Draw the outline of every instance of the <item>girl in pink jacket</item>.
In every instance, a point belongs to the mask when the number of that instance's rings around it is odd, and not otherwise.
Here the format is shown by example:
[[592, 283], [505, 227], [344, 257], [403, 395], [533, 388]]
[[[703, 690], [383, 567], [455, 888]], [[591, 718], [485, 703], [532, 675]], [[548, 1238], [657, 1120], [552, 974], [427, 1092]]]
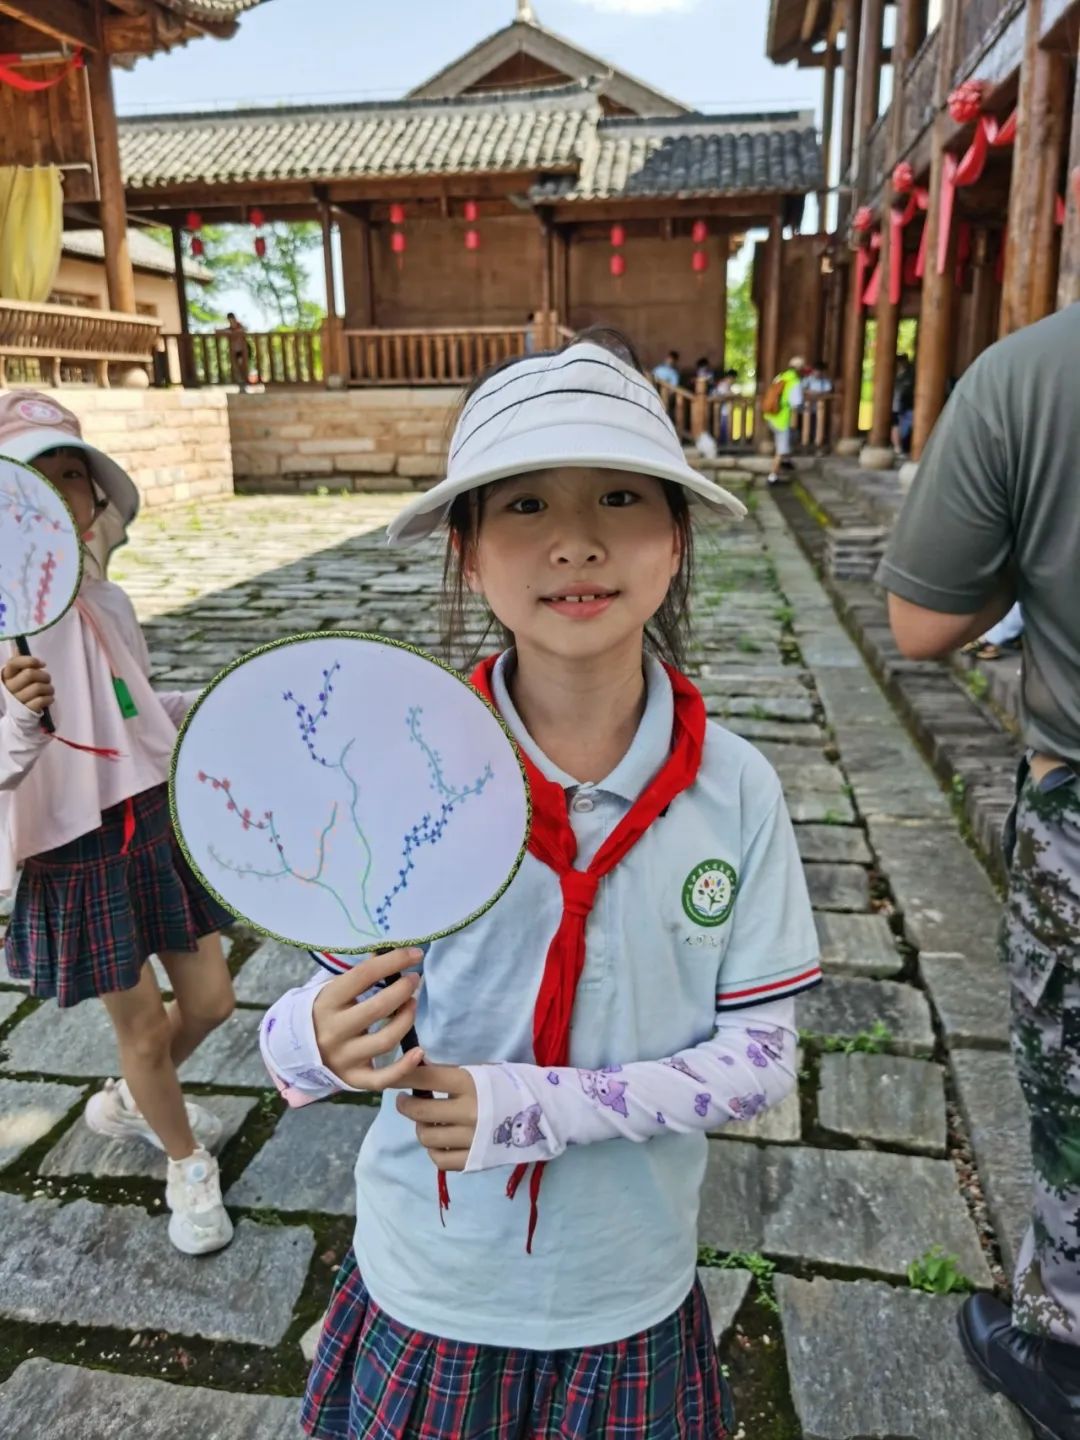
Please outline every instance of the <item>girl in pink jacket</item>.
[[[21, 869], [5, 943], [7, 970], [37, 997], [55, 997], [63, 1008], [95, 995], [103, 1001], [116, 1033], [122, 1081], [109, 1081], [88, 1102], [84, 1120], [97, 1134], [145, 1141], [166, 1152], [170, 1240], [188, 1255], [221, 1249], [232, 1239], [232, 1225], [221, 1201], [217, 1162], [209, 1151], [221, 1135], [218, 1119], [182, 1096], [176, 1069], [233, 1009], [233, 993], [218, 931], [233, 918], [200, 887], [176, 846], [169, 817], [167, 783], [175, 733], [195, 694], [155, 693], [149, 682], [149, 653], [129, 597], [104, 577], [110, 551], [123, 543], [140, 501], [134, 483], [115, 461], [82, 440], [78, 419], [47, 395], [18, 392], [0, 398], [0, 454], [31, 464], [62, 493], [84, 540], [84, 573], [76, 601], [57, 624], [33, 637], [33, 658], [12, 653], [0, 671], [0, 893], [10, 890]], [[166, 1007], [147, 958], [157, 953], [176, 999]], [[57, 736], [45, 732], [40, 714], [50, 708]]]

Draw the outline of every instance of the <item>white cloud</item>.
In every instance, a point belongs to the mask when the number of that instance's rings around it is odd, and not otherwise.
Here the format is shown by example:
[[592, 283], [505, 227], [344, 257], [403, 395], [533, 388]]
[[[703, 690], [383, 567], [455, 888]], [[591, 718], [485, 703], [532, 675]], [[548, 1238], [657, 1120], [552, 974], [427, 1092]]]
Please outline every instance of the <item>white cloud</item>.
[[699, 0], [577, 0], [580, 3], [605, 12], [639, 16], [645, 16], [663, 13], [688, 12], [696, 8]]

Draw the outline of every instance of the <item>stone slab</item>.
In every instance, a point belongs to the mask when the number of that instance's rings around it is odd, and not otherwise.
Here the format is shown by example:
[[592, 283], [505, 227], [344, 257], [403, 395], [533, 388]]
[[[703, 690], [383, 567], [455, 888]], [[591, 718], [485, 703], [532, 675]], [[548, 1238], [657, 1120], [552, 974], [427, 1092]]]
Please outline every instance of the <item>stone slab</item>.
[[870, 838], [903, 915], [906, 933], [921, 952], [967, 955], [976, 958], [991, 958], [996, 952], [996, 938], [1001, 902], [981, 865], [959, 836], [953, 821], [946, 824], [907, 824], [876, 820], [870, 823]]
[[85, 1092], [81, 1087], [60, 1084], [0, 1079], [0, 1170], [51, 1131], [75, 1105], [80, 1103]]
[[886, 980], [841, 976], [828, 976], [822, 985], [797, 997], [796, 1012], [799, 1030], [815, 1034], [849, 1038], [870, 1032], [876, 1021], [881, 1021], [891, 1034], [886, 1048], [896, 1053], [918, 1056], [932, 1055], [935, 1041], [930, 1009], [922, 992], [910, 986]]
[[[64, 1011], [51, 1004], [41, 1006], [17, 1026], [3, 1044], [8, 1053], [4, 1070], [76, 1077], [90, 1076], [101, 1077], [116, 1076], [118, 1064], [115, 1036], [103, 1005], [87, 1002]], [[257, 1036], [260, 1012], [239, 1010], [209, 1036], [180, 1070], [181, 1083], [204, 1083], [232, 1087], [266, 1088], [268, 1077], [259, 1054]]]
[[25, 995], [16, 991], [0, 991], [0, 1028], [6, 1023], [24, 1002]]
[[305, 984], [319, 968], [306, 951], [269, 939], [261, 942], [249, 958], [245, 961], [234, 979], [234, 989], [239, 1003], [270, 1006], [287, 990]]
[[167, 1236], [168, 1215], [149, 1216], [132, 1206], [98, 1204], [81, 1198], [65, 1206], [54, 1200], [30, 1200], [0, 1191], [0, 1316], [33, 1323], [145, 1329], [270, 1346], [278, 1345], [287, 1330], [314, 1250], [314, 1238], [308, 1227], [265, 1226], [241, 1219], [230, 1247], [205, 1260], [194, 1260], [174, 1249]]
[[733, 1145], [711, 1140], [699, 1224], [699, 1241], [722, 1252], [746, 1251], [904, 1278], [908, 1264], [937, 1244], [958, 1257], [962, 1271], [979, 1286], [989, 1288], [991, 1276], [956, 1181], [955, 1169], [948, 1160], [878, 1151], [817, 1149], [808, 1147]]
[[858, 827], [810, 823], [798, 825], [795, 831], [800, 855], [804, 862], [836, 862], [871, 865], [873, 857], [864, 832]]
[[785, 787], [785, 798], [791, 819], [797, 824], [807, 822], [820, 822], [842, 826], [854, 826], [857, 818], [851, 799], [845, 792], [832, 790], [822, 791]]
[[946, 1034], [950, 1046], [986, 1048], [1007, 1048], [1009, 1041], [1009, 989], [1005, 968], [995, 957], [977, 958], [958, 955], [939, 956], [924, 953], [919, 956], [919, 967]]
[[224, 1198], [228, 1204], [286, 1212], [320, 1211], [325, 1214], [355, 1215], [355, 1192], [354, 1169], [360, 1146], [379, 1110], [374, 1106], [350, 1103], [310, 1106], [285, 1112], [266, 1144], [258, 1152]]
[[985, 1390], [965, 1357], [956, 1335], [956, 1315], [963, 1297], [938, 1297], [866, 1281], [849, 1283], [818, 1278], [810, 1282], [779, 1274], [773, 1282], [780, 1309], [793, 1401], [805, 1440], [976, 1440], [1030, 1440], [1030, 1429], [1008, 1401]]
[[838, 972], [845, 975], [887, 978], [899, 974], [903, 967], [903, 961], [886, 916], [875, 914], [817, 913], [815, 919], [823, 965], [827, 973], [826, 984], [832, 983], [828, 972]]
[[745, 1300], [753, 1278], [749, 1271], [738, 1269], [724, 1269], [713, 1267], [699, 1267], [697, 1273], [708, 1303], [713, 1338], [717, 1346], [721, 1345], [730, 1331]]
[[986, 1201], [1007, 1271], [1013, 1271], [1021, 1238], [1029, 1223], [1033, 1184], [1028, 1112], [1009, 1051], [956, 1050], [950, 1055], [950, 1065], [956, 1084], [960, 1105], [969, 1130]]
[[866, 870], [855, 864], [828, 864], [815, 862], [803, 865], [812, 904], [816, 910], [847, 912], [868, 912], [870, 908], [869, 877]]
[[196, 1436], [203, 1440], [295, 1440], [299, 1433], [299, 1398], [235, 1393], [89, 1369], [36, 1358], [23, 1362], [0, 1388], [0, 1434], [7, 1440], [74, 1440], [145, 1440], [182, 1440]]
[[818, 1119], [822, 1128], [835, 1134], [885, 1145], [894, 1145], [929, 1154], [943, 1155], [947, 1147], [947, 1122], [943, 1071], [932, 1062], [890, 1055], [828, 1054], [821, 1056]]
[[[92, 1175], [96, 1178], [144, 1178], [162, 1180], [166, 1177], [167, 1163], [165, 1155], [154, 1146], [139, 1140], [116, 1140], [95, 1134], [84, 1123], [76, 1123], [68, 1129], [57, 1144], [44, 1158], [38, 1172], [44, 1176]], [[196, 1102], [222, 1120], [222, 1138], [217, 1148], [218, 1154], [235, 1135], [258, 1102], [250, 1096], [199, 1095]]]

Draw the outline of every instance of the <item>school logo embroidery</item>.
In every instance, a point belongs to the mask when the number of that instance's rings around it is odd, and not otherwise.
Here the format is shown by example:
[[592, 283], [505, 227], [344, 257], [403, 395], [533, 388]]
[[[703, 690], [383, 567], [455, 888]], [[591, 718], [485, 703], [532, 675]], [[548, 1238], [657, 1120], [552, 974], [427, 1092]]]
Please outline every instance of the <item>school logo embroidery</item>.
[[17, 413], [24, 419], [31, 423], [50, 424], [55, 424], [63, 420], [62, 412], [55, 406], [45, 401], [23, 400], [16, 405]]
[[726, 861], [710, 859], [702, 862], [691, 871], [683, 886], [682, 902], [685, 913], [696, 924], [707, 927], [722, 925], [729, 917], [733, 907], [738, 881], [737, 873]]

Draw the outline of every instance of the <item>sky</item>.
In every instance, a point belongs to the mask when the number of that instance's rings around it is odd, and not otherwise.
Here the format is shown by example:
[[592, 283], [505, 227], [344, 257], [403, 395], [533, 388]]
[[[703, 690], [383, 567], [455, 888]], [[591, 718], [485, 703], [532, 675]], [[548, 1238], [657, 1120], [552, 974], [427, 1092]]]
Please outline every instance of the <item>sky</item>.
[[[267, 0], [242, 17], [237, 35], [225, 42], [205, 38], [113, 74], [120, 114], [142, 114], [237, 105], [392, 99], [401, 96], [515, 18], [516, 0], [348, 0]], [[769, 0], [532, 0], [534, 15], [541, 25], [688, 105], [704, 111], [754, 111], [762, 108], [820, 108], [821, 71], [775, 66], [764, 55]], [[312, 292], [322, 293], [320, 257], [312, 263]], [[742, 267], [749, 259], [749, 247], [733, 263]], [[236, 306], [239, 297], [229, 295], [221, 303]]]
[[[145, 113], [199, 105], [331, 100], [373, 100], [398, 97], [514, 18], [515, 0], [372, 0], [268, 0], [242, 18], [238, 34], [225, 43], [206, 38], [114, 74], [120, 112]], [[540, 24], [688, 104], [704, 110], [749, 109], [796, 105], [818, 108], [821, 72], [773, 66], [764, 55], [768, 0], [532, 0]]]

